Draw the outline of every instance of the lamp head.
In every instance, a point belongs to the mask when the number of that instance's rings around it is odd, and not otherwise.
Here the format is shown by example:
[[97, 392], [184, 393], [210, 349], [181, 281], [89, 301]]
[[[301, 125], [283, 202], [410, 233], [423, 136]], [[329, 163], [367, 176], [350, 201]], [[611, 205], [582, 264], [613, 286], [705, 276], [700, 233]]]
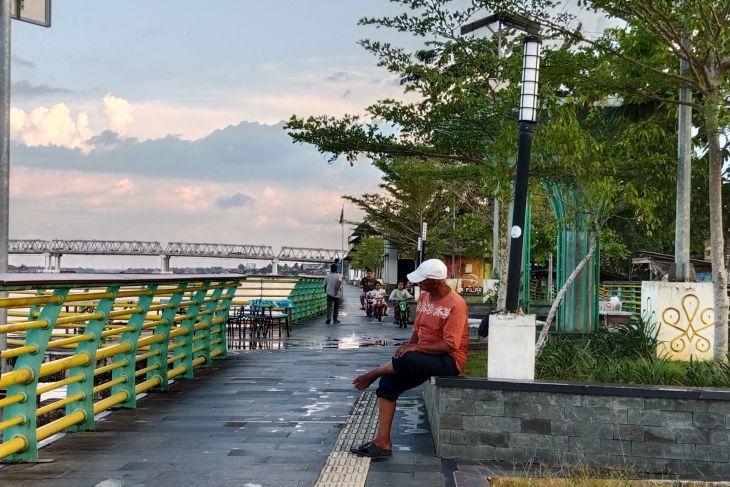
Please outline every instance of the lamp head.
[[542, 42], [539, 37], [528, 35], [525, 39], [524, 43], [523, 64], [519, 120], [522, 122], [535, 122], [537, 117], [539, 72], [540, 66], [540, 54]]

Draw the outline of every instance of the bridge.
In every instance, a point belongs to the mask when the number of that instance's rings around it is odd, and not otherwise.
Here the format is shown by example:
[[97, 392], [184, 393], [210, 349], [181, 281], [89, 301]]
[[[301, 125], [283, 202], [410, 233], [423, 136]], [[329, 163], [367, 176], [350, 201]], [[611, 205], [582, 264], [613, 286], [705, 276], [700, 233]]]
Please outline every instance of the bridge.
[[282, 261], [305, 263], [324, 263], [333, 262], [335, 258], [342, 258], [343, 251], [333, 249], [283, 246], [276, 255], [270, 245], [170, 242], [165, 248], [157, 241], [89, 240], [74, 240], [10, 239], [8, 254], [44, 255], [46, 260], [45, 265], [47, 272], [61, 272], [61, 256], [66, 255], [106, 255], [159, 256], [161, 260], [161, 273], [170, 273], [170, 257], [183, 257], [228, 258], [247, 260], [265, 260], [272, 262], [272, 274], [278, 274], [278, 263]]

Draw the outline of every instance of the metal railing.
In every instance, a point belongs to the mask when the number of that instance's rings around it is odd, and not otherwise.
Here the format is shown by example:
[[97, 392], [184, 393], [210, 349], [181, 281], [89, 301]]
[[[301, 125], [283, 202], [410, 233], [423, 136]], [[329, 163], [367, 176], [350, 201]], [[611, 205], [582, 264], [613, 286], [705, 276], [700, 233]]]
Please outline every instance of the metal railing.
[[94, 416], [111, 408], [136, 408], [136, 395], [151, 390], [165, 391], [173, 379], [192, 378], [196, 368], [210, 366], [212, 360], [225, 358], [228, 352], [226, 327], [231, 304], [246, 305], [253, 299], [272, 299], [289, 301], [290, 322], [298, 323], [322, 313], [325, 307], [322, 278], [303, 276], [292, 277], [225, 275], [94, 275], [0, 274], [0, 290], [8, 293], [10, 297], [0, 298], [0, 308], [7, 309], [8, 323], [0, 326], [0, 333], [6, 336], [8, 348], [0, 353], [10, 366], [10, 371], [0, 376], [0, 429], [3, 439], [0, 445], [0, 460], [29, 461], [38, 459], [38, 442], [62, 431], [87, 431], [95, 429]]
[[211, 361], [227, 357], [226, 326], [228, 311], [243, 276], [235, 275], [78, 275], [68, 278], [64, 275], [0, 274], [0, 291], [7, 291], [10, 297], [0, 298], [0, 307], [7, 310], [9, 323], [0, 326], [0, 332], [7, 336], [8, 348], [1, 353], [12, 367], [0, 377], [0, 390], [6, 390], [0, 397], [2, 442], [0, 446], [0, 459], [26, 461], [38, 459], [38, 442], [62, 431], [86, 431], [94, 429], [94, 415], [113, 407], [135, 408], [137, 394], [154, 389], [166, 391], [172, 379], [193, 377], [195, 368], [210, 366]]
[[287, 277], [273, 276], [248, 276], [240, 285], [233, 299], [233, 306], [244, 306], [249, 305], [252, 299], [264, 299], [278, 302], [288, 300], [290, 303], [286, 311], [291, 311], [291, 322], [300, 323], [323, 313], [326, 307], [326, 298], [323, 289], [323, 278], [306, 276]]
[[631, 312], [637, 315], [641, 315], [641, 295], [642, 281], [603, 281], [599, 288], [599, 299], [606, 300], [613, 296], [617, 296], [621, 301], [621, 310]]

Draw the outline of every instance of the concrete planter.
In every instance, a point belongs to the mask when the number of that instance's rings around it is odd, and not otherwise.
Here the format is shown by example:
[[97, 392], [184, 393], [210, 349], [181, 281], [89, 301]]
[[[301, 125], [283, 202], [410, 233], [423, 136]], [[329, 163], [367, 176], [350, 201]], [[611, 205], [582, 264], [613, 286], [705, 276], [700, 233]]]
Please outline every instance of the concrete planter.
[[641, 303], [642, 315], [656, 327], [658, 345], [656, 354], [675, 360], [709, 360], [713, 359], [714, 335], [714, 308], [712, 283], [708, 282], [697, 283], [642, 281]]
[[459, 378], [434, 378], [425, 386], [424, 397], [438, 456], [449, 458], [540, 464], [552, 466], [585, 465], [602, 468], [617, 468], [633, 472], [648, 472], [685, 475], [697, 478], [730, 478], [730, 390], [723, 389], [580, 384], [533, 381], [492, 381], [484, 379]]

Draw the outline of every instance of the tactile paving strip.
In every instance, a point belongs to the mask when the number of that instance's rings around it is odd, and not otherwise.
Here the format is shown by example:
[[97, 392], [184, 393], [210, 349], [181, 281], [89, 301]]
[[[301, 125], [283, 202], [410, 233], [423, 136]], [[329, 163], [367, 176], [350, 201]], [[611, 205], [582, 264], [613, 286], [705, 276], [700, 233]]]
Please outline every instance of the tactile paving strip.
[[350, 449], [374, 438], [377, 431], [378, 416], [377, 409], [377, 398], [373, 392], [363, 392], [354, 405], [350, 415], [343, 427], [332, 451], [329, 456], [321, 473], [315, 484], [315, 487], [364, 487], [370, 463], [370, 458], [358, 456], [350, 453]]

